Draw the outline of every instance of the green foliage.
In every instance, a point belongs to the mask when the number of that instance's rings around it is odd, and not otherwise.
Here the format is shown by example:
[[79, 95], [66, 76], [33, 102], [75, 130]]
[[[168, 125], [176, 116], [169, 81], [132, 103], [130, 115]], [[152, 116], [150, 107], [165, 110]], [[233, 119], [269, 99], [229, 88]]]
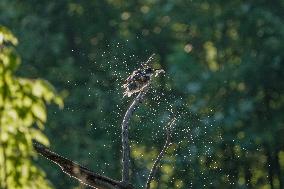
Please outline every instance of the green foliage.
[[34, 164], [33, 160], [36, 156], [36, 155], [33, 149], [32, 140], [35, 139], [46, 145], [49, 145], [49, 140], [42, 132], [46, 119], [46, 110], [45, 103], [55, 102], [62, 107], [62, 101], [60, 97], [56, 95], [55, 89], [45, 80], [37, 79], [28, 79], [15, 76], [15, 72], [20, 63], [19, 55], [15, 51], [14, 47], [17, 43], [17, 40], [8, 29], [0, 25], [0, 189], [22, 189], [51, 188], [50, 184], [46, 179], [45, 173]]

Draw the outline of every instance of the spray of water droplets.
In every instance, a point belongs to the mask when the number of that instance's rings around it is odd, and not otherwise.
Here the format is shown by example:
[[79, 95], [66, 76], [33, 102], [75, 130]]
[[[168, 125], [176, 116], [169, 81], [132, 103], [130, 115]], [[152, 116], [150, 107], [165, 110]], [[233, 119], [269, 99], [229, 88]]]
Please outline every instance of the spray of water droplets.
[[[186, 175], [189, 177], [201, 177], [204, 179], [211, 179], [208, 174], [203, 173], [203, 170], [195, 169], [195, 164], [203, 164], [214, 154], [213, 147], [218, 140], [222, 140], [222, 132], [218, 133], [214, 136], [207, 134], [216, 126], [213, 109], [209, 115], [201, 116], [193, 111], [191, 105], [185, 97], [179, 95], [174, 91], [175, 85], [173, 75], [168, 74], [166, 69], [166, 74], [153, 80], [148, 94], [145, 100], [136, 111], [130, 123], [130, 138], [132, 151], [131, 155], [133, 159], [132, 168], [136, 170], [134, 178], [137, 183], [143, 183], [147, 178], [149, 169], [164, 143], [165, 139], [165, 127], [168, 121], [173, 117], [177, 117], [177, 123], [173, 132], [173, 141], [162, 161], [161, 174], [166, 174], [173, 178], [171, 181], [173, 185], [179, 180]], [[86, 79], [80, 83], [70, 83], [70, 85], [85, 87], [87, 93], [84, 97], [87, 102], [92, 106], [97, 107], [85, 114], [102, 115], [97, 118], [90, 119], [88, 123], [91, 133], [102, 133], [104, 144], [95, 141], [99, 149], [89, 153], [90, 159], [95, 158], [103, 151], [110, 153], [119, 161], [121, 150], [116, 150], [121, 148], [120, 129], [120, 125], [126, 110], [133, 97], [129, 98], [123, 98], [123, 91], [122, 84], [129, 74], [140, 66], [152, 53], [146, 51], [142, 53], [146, 56], [138, 56], [130, 51], [126, 51], [127, 42], [115, 42], [117, 43], [108, 44], [109, 50], [102, 52], [93, 58], [88, 64], [89, 69], [85, 69], [83, 65], [79, 65], [79, 69], [83, 69], [86, 74]], [[113, 159], [107, 159], [103, 165], [96, 164], [98, 169], [103, 173], [110, 169]], [[212, 169], [218, 171], [218, 167], [217, 162], [211, 162]], [[190, 188], [194, 188], [193, 182], [189, 183], [184, 183]], [[87, 56], [83, 53], [77, 52], [74, 49], [73, 53], [77, 53], [81, 56]], [[161, 62], [154, 63], [164, 69]], [[71, 108], [71, 111], [77, 111]]]

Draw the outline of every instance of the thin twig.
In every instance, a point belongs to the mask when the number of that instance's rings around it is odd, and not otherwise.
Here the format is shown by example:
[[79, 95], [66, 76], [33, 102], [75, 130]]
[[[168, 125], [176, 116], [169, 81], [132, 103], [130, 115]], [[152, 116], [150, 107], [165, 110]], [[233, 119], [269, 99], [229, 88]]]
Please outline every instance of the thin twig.
[[145, 63], [145, 64], [149, 64], [153, 62], [155, 54], [154, 52], [148, 59]]
[[157, 171], [159, 167], [160, 166], [158, 166], [161, 160], [165, 154], [166, 150], [171, 143], [171, 140], [172, 130], [175, 124], [176, 120], [176, 118], [173, 118], [169, 123], [166, 129], [166, 134], [167, 136], [166, 141], [161, 151], [157, 157], [150, 171], [150, 173], [146, 183], [145, 189], [149, 189], [150, 188], [150, 184], [151, 182], [154, 178]]
[[58, 165], [62, 170], [63, 172], [76, 179], [80, 181], [81, 183], [93, 188], [106, 189], [133, 189], [132, 185], [127, 185], [118, 181], [112, 179], [105, 176], [103, 176], [92, 171], [87, 168], [80, 165], [64, 157], [59, 155], [48, 148], [42, 144], [36, 141], [33, 141], [33, 145], [35, 150], [41, 155]]

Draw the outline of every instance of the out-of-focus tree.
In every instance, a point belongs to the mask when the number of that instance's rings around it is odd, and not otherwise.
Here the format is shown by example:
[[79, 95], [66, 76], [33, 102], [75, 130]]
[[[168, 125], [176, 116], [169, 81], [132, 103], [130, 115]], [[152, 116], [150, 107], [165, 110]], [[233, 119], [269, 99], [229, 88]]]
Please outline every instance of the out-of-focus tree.
[[56, 93], [54, 88], [47, 81], [40, 79], [29, 79], [15, 76], [15, 72], [20, 64], [20, 58], [14, 49], [18, 42], [18, 41], [8, 29], [0, 25], [0, 189], [33, 189], [40, 188], [47, 189], [52, 188], [50, 183], [46, 178], [45, 173], [39, 168], [35, 164], [34, 160], [37, 156], [33, 149], [32, 140], [36, 140], [47, 145], [49, 144], [49, 140], [42, 132], [46, 119], [46, 107], [45, 103], [49, 103], [53, 102], [61, 106], [62, 106], [62, 100]]
[[[121, 98], [121, 78], [125, 76], [145, 57], [155, 51], [160, 59], [155, 63], [155, 67], [164, 67], [169, 77], [158, 80], [160, 94], [155, 93], [146, 100], [146, 105], [140, 107], [137, 117], [132, 122], [132, 142], [135, 173], [147, 175], [146, 163], [149, 169], [151, 160], [159, 151], [157, 147], [149, 147], [154, 143], [161, 147], [163, 141], [159, 134], [159, 126], [167, 112], [168, 104], [173, 104], [172, 110], [189, 113], [180, 121], [177, 138], [180, 142], [171, 148], [176, 156], [166, 156], [165, 164], [158, 174], [165, 175], [155, 182], [153, 187], [160, 188], [283, 188], [284, 178], [283, 105], [283, 57], [284, 31], [283, 14], [284, 4], [281, 0], [271, 1], [266, 0], [252, 1], [234, 0], [228, 1], [220, 0], [212, 1], [206, 0], [146, 1], [142, 0], [132, 1], [109, 0], [101, 1], [53, 0], [37, 3], [33, 0], [0, 0], [0, 22], [10, 27], [23, 41], [19, 47], [24, 63], [18, 74], [25, 75], [30, 74], [37, 77], [43, 77], [51, 81], [57, 87], [66, 89], [69, 95], [66, 101], [66, 108], [61, 113], [52, 107], [48, 113], [52, 116], [48, 123], [46, 134], [53, 139], [54, 148], [83, 163], [112, 177], [119, 177], [120, 124], [122, 111], [126, 105]], [[47, 165], [48, 175], [58, 188], [70, 188], [78, 183], [69, 184], [70, 180], [54, 171]], [[132, 175], [138, 187], [145, 177]], [[110, 162], [117, 162], [117, 166], [110, 166]]]

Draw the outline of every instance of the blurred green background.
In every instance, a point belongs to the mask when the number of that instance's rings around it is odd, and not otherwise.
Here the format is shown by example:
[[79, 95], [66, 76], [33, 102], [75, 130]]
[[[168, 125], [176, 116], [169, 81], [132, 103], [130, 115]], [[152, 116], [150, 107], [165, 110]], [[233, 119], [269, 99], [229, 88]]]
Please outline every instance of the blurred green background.
[[[23, 62], [15, 74], [20, 77], [45, 79], [50, 82], [64, 99], [64, 106], [62, 110], [53, 104], [47, 107], [47, 119], [44, 132], [49, 140], [51, 148], [60, 154], [87, 166], [94, 171], [120, 180], [120, 162], [121, 152], [120, 123], [131, 99], [123, 98], [121, 85], [127, 76], [153, 53], [157, 54], [154, 68], [163, 68], [166, 72], [166, 76], [155, 79], [152, 89], [145, 102], [137, 111], [131, 122], [130, 135], [132, 151], [132, 182], [138, 188], [142, 188], [154, 159], [163, 145], [165, 137], [163, 127], [171, 111], [179, 117], [174, 137], [174, 143], [167, 152], [152, 188], [185, 188], [227, 188], [284, 189], [284, 183], [284, 65], [284, 0], [254, 0], [250, 1], [238, 0], [164, 0], [139, 0], [133, 1], [111, 0], [58, 0], [0, 0], [0, 24], [10, 29], [19, 40], [19, 44], [16, 49]], [[56, 166], [40, 156], [31, 165], [37, 165], [45, 171], [49, 187], [69, 189], [87, 188], [65, 174]], [[54, 91], [50, 85], [47, 90]], [[22, 175], [19, 170], [18, 178]]]

